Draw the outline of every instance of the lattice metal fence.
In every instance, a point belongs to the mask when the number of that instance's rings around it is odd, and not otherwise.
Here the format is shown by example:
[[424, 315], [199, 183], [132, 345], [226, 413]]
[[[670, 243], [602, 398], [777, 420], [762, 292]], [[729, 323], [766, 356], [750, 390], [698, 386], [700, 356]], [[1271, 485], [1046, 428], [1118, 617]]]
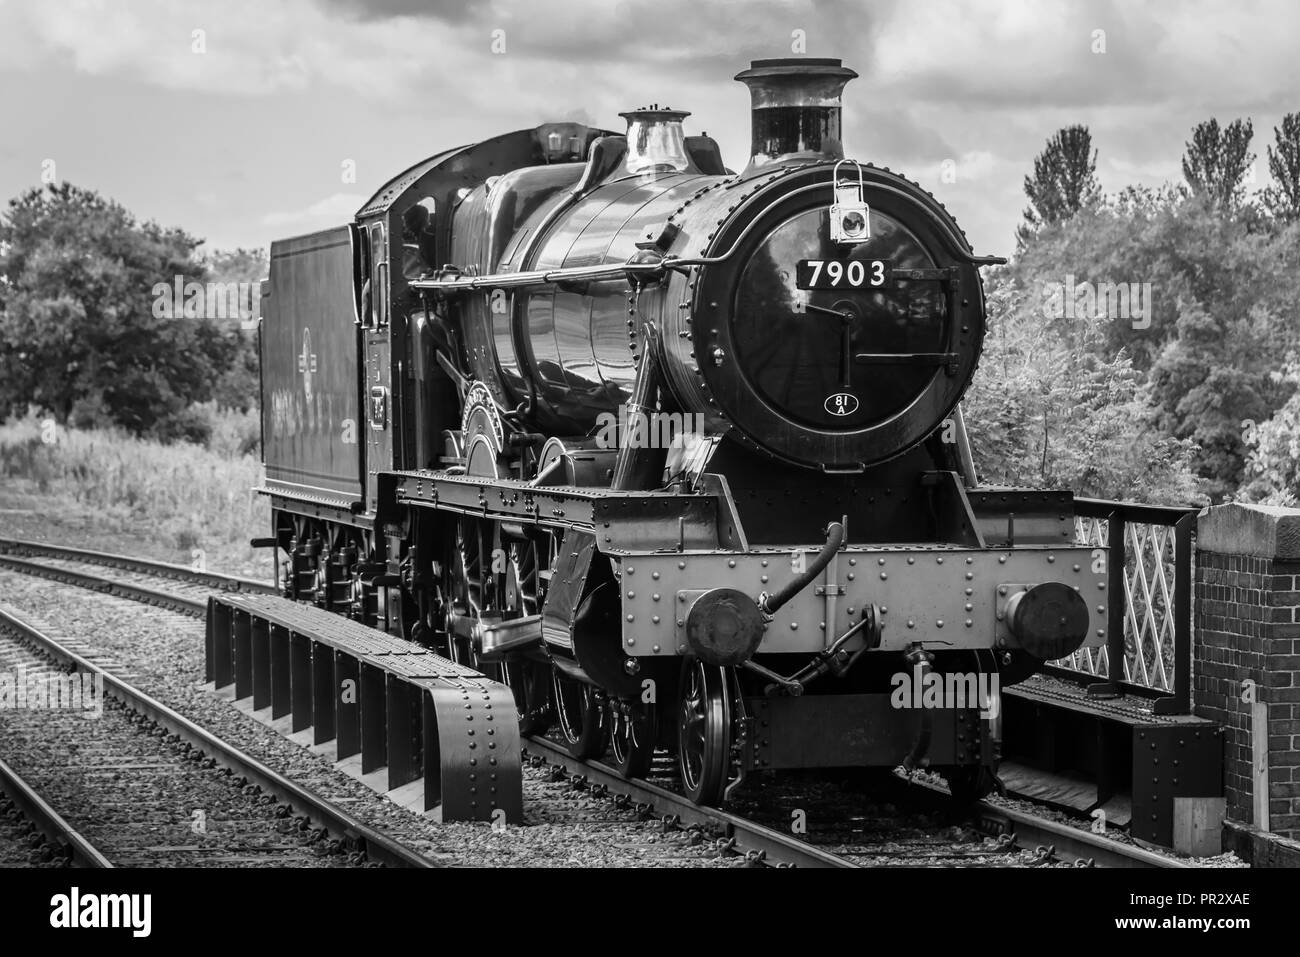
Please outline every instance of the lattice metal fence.
[[[1189, 707], [1192, 629], [1191, 604], [1193, 545], [1196, 510], [1188, 508], [1162, 508], [1129, 503], [1076, 499], [1076, 541], [1095, 547], [1094, 559], [1105, 564], [1109, 578], [1108, 599], [1107, 646], [1083, 650], [1052, 664], [1085, 675], [1094, 675], [1105, 681], [1168, 694], [1173, 697], [1167, 710], [1184, 711]], [[1111, 660], [1122, 660], [1122, 671], [1116, 675], [1111, 668]]]

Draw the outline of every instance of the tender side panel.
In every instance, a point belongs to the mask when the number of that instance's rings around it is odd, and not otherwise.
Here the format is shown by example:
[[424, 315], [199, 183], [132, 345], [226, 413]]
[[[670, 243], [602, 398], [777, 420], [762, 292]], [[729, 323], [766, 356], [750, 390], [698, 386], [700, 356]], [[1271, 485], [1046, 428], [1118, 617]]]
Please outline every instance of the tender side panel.
[[262, 330], [264, 455], [268, 484], [275, 487], [291, 486], [290, 492], [348, 503], [361, 501], [362, 468], [361, 453], [365, 424], [358, 412], [358, 330], [354, 302], [354, 248], [351, 227], [346, 226], [271, 244], [270, 295], [265, 303]]

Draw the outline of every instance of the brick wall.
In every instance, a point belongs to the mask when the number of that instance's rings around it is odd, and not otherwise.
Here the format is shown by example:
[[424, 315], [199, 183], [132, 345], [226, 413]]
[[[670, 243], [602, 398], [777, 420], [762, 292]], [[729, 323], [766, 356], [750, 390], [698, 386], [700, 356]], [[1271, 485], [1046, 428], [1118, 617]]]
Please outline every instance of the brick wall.
[[1243, 699], [1242, 681], [1254, 680], [1257, 697], [1267, 704], [1269, 829], [1286, 837], [1300, 837], [1300, 510], [1232, 504], [1205, 509], [1198, 520], [1196, 555], [1193, 698], [1196, 714], [1222, 724], [1226, 729], [1224, 763], [1228, 818], [1254, 824], [1254, 781], [1252, 773], [1252, 705]]

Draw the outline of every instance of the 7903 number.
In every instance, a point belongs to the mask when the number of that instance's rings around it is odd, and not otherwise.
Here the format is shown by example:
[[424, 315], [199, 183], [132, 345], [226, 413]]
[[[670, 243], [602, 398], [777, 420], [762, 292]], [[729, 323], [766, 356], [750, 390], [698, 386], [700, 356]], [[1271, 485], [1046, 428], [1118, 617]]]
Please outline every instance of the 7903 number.
[[829, 260], [798, 260], [796, 271], [796, 284], [799, 289], [881, 288], [892, 282], [892, 263], [888, 260], [833, 259]]

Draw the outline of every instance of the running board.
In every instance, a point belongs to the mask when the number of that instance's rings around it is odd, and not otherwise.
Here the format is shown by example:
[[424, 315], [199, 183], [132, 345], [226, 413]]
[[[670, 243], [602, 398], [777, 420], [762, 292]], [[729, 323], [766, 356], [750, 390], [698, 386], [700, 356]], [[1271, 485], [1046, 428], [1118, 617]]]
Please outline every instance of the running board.
[[[237, 703], [249, 698], [254, 714], [269, 708], [269, 719], [289, 738], [309, 747], [332, 745], [335, 762], [359, 763], [362, 777], [384, 778], [389, 794], [404, 788], [402, 803], [437, 812], [441, 821], [484, 821], [522, 823], [522, 765], [515, 700], [510, 688], [415, 644], [312, 606], [269, 595], [228, 594], [209, 598], [206, 637], [206, 677], [218, 691], [231, 686]], [[422, 801], [407, 792], [423, 783]]]

